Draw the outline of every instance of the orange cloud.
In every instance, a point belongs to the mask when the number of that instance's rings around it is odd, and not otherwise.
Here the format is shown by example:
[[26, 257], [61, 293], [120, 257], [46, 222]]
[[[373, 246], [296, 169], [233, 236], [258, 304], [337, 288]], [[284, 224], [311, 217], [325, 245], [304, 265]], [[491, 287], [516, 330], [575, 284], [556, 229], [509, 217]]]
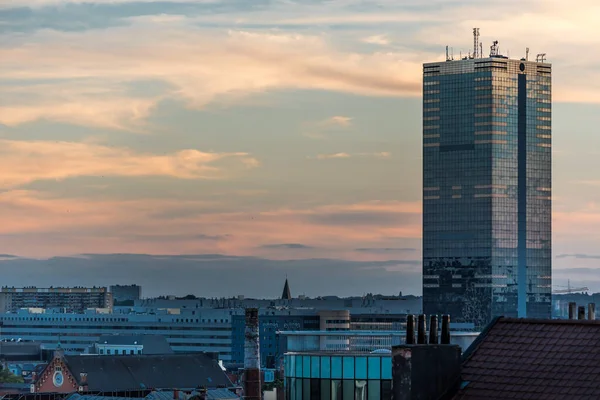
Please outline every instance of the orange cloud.
[[[212, 33], [176, 24], [160, 29], [146, 21], [132, 26], [73, 33], [44, 31], [28, 37], [27, 47], [15, 42], [14, 47], [0, 47], [0, 69], [4, 79], [58, 80], [54, 83], [29, 87], [22, 85], [5, 92], [8, 106], [0, 106], [0, 122], [9, 125], [44, 119], [113, 128], [134, 130], [162, 98], [184, 99], [190, 107], [200, 108], [212, 102], [236, 101], [250, 94], [273, 89], [317, 89], [382, 96], [416, 95], [420, 93], [420, 65], [415, 62], [406, 62], [397, 54], [363, 54], [338, 51], [322, 37], [313, 35], [258, 33], [232, 30], [226, 34]], [[129, 94], [126, 83], [138, 80], [155, 80], [165, 82], [170, 86], [159, 96], [140, 97]], [[340, 125], [348, 124], [346, 117], [334, 117], [331, 121]]]
[[355, 153], [351, 154], [342, 152], [341, 153], [325, 154], [318, 154], [315, 158], [320, 160], [335, 159], [343, 159], [355, 157], [368, 157], [385, 158], [389, 158], [392, 154], [388, 152], [366, 153]]
[[58, 180], [76, 176], [165, 176], [183, 179], [221, 179], [241, 169], [252, 168], [258, 166], [258, 160], [245, 153], [210, 153], [192, 149], [187, 149], [163, 155], [140, 153], [124, 148], [112, 147], [89, 143], [37, 141], [22, 141], [0, 140], [0, 167], [3, 171], [0, 187], [12, 187], [40, 180], [56, 179]]
[[[0, 194], [0, 217], [3, 221], [0, 231], [2, 239], [0, 250], [27, 256], [44, 256], [93, 252], [135, 252], [175, 254], [180, 253], [215, 253], [280, 257], [306, 257], [308, 253], [292, 254], [261, 246], [279, 243], [300, 243], [310, 247], [310, 256], [331, 258], [344, 257], [351, 259], [378, 259], [387, 255], [357, 253], [353, 248], [382, 245], [388, 247], [392, 241], [417, 240], [420, 236], [420, 203], [372, 202], [347, 205], [333, 205], [304, 209], [286, 209], [257, 212], [222, 212], [223, 205], [210, 202], [171, 199], [163, 200], [153, 199], [112, 201], [102, 200], [59, 199], [28, 191], [8, 191]], [[398, 222], [377, 226], [380, 219], [394, 220]]]

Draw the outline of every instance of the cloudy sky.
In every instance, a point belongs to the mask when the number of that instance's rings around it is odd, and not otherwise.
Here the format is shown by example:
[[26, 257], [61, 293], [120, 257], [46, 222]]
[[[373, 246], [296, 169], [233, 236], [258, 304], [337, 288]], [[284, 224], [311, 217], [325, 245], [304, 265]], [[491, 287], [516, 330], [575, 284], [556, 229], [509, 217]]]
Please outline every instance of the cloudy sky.
[[[224, 254], [249, 259], [290, 260], [333, 259], [356, 272], [356, 280], [346, 283], [345, 292], [379, 291], [382, 281], [371, 276], [382, 267], [397, 281], [384, 290], [420, 293], [416, 277], [402, 281], [401, 276], [418, 276], [421, 228], [421, 62], [443, 60], [446, 44], [463, 53], [472, 47], [472, 27], [480, 27], [485, 52], [493, 40], [499, 40], [501, 52], [520, 58], [529, 46], [533, 55], [544, 52], [554, 68], [554, 248], [557, 285], [600, 284], [600, 247], [600, 78], [598, 19], [600, 8], [596, 1], [520, 0], [487, 1], [455, 0], [180, 0], [176, 1], [124, 0], [0, 0], [0, 252], [34, 259], [85, 253], [192, 254]], [[278, 263], [274, 275], [302, 274], [302, 264]]]

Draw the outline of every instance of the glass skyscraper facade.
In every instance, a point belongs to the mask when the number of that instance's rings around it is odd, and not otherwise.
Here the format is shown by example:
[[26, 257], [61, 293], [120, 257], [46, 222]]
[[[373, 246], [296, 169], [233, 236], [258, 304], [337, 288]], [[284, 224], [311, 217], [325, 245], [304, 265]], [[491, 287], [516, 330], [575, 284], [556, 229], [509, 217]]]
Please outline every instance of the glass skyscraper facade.
[[550, 63], [508, 59], [502, 55], [423, 64], [423, 309], [426, 314], [450, 314], [454, 322], [471, 322], [482, 328], [495, 316], [547, 318], [551, 317], [551, 67]]

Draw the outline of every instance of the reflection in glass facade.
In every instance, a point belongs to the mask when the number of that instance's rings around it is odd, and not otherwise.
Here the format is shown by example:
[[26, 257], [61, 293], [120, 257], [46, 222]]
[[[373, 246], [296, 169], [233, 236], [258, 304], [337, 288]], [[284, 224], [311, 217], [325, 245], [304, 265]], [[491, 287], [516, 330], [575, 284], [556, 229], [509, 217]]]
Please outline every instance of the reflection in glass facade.
[[454, 322], [473, 322], [481, 328], [495, 316], [550, 318], [551, 312], [551, 64], [494, 56], [424, 64], [423, 103], [423, 305], [425, 314], [450, 314]]
[[323, 353], [305, 354], [287, 353], [284, 360], [286, 400], [378, 400], [391, 398], [392, 378], [392, 365], [391, 354], [384, 355], [370, 354], [336, 353], [329, 354]]

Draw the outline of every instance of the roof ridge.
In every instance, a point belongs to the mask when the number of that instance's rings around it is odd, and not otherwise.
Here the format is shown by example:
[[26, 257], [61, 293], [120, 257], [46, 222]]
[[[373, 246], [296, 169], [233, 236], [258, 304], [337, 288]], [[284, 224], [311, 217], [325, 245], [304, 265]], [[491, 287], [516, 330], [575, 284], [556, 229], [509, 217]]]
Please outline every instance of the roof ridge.
[[565, 324], [576, 325], [580, 324], [589, 325], [600, 325], [600, 320], [576, 319], [541, 319], [529, 318], [499, 317], [500, 322], [507, 323], [518, 323], [541, 324]]

